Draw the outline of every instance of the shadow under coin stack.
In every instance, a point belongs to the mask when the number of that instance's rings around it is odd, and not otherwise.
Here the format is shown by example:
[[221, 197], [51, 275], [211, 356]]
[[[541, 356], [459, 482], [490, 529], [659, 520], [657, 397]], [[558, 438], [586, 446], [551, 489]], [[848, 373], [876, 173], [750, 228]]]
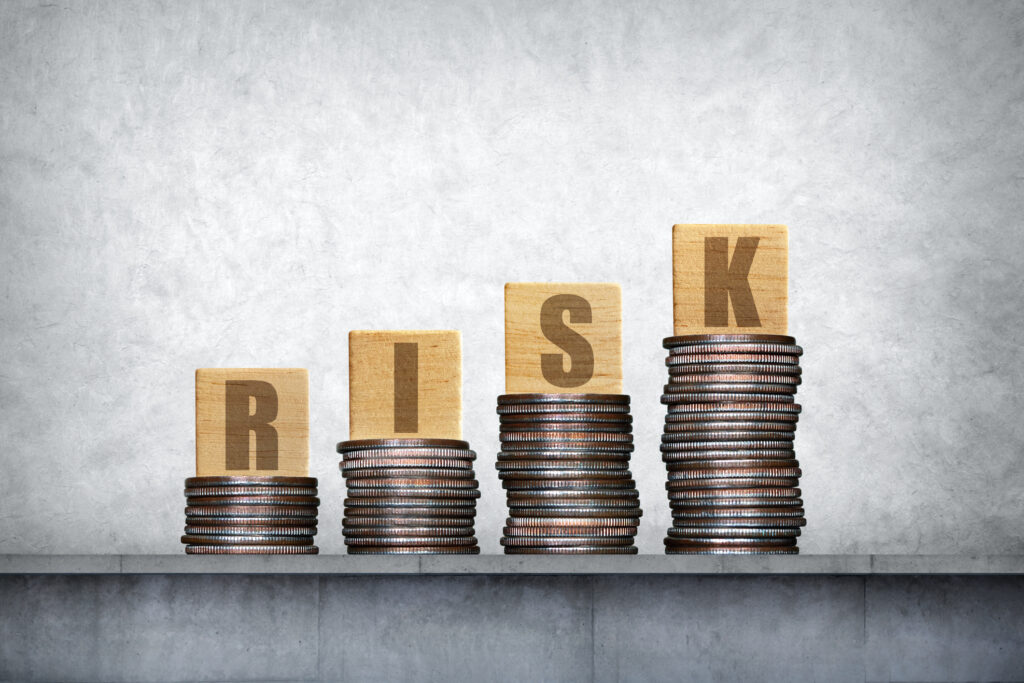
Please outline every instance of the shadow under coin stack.
[[480, 495], [473, 464], [476, 455], [465, 441], [441, 439], [396, 439], [347, 440], [338, 444], [337, 450], [343, 457], [340, 467], [348, 488], [342, 529], [349, 554], [480, 554], [474, 528], [477, 499]]
[[506, 493], [510, 516], [501, 541], [506, 554], [636, 554], [635, 537], [642, 512], [629, 464], [633, 438], [628, 396], [597, 394], [511, 394], [498, 397], [502, 449], [497, 458], [497, 469]]
[[317, 528], [318, 499], [316, 478], [279, 476], [205, 476], [188, 478], [185, 482], [186, 516], [185, 535], [181, 538], [187, 554], [318, 554], [318, 549], [313, 543]]
[[669, 383], [661, 400], [668, 408], [661, 448], [668, 472], [667, 489], [674, 520], [664, 544], [668, 554], [798, 554], [797, 539], [806, 523], [798, 481], [801, 473], [792, 444], [801, 407], [793, 401], [801, 378], [799, 359], [803, 352], [792, 337], [771, 335], [693, 335], [668, 338], [663, 342], [668, 354]]

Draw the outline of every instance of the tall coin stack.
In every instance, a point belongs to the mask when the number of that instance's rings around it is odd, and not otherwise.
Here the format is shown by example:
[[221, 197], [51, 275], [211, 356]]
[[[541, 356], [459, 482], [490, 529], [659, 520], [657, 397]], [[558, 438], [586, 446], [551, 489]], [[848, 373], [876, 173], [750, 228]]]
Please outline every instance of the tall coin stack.
[[669, 380], [661, 401], [668, 406], [661, 448], [668, 472], [667, 490], [674, 520], [664, 544], [668, 554], [798, 554], [797, 539], [806, 523], [798, 481], [801, 473], [792, 444], [801, 407], [793, 401], [802, 376], [799, 359], [803, 352], [792, 337], [771, 335], [693, 335], [667, 338]]
[[480, 495], [473, 464], [476, 455], [465, 441], [441, 439], [397, 439], [348, 440], [338, 444], [337, 451], [344, 457], [339, 465], [346, 482], [348, 496], [344, 502], [343, 534], [349, 554], [480, 554], [474, 528], [477, 499]]
[[506, 554], [637, 554], [634, 540], [642, 511], [629, 464], [633, 438], [628, 396], [597, 394], [511, 394], [498, 397], [502, 449], [497, 458], [497, 469], [506, 493], [510, 516], [501, 541]]
[[180, 538], [187, 554], [318, 554], [318, 549], [313, 543], [317, 528], [317, 478], [278, 476], [204, 476], [185, 479], [186, 513], [185, 535]]

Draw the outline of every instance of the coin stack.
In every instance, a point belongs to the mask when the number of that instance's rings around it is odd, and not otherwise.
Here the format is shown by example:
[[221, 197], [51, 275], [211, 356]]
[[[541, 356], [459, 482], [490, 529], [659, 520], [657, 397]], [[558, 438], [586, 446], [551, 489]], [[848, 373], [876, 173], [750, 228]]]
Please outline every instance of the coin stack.
[[473, 464], [476, 455], [465, 441], [441, 439], [399, 439], [371, 439], [340, 442], [336, 449], [344, 457], [339, 465], [346, 480], [348, 495], [344, 502], [343, 534], [349, 554], [480, 554], [474, 528], [477, 499], [480, 495]]
[[667, 338], [669, 381], [661, 400], [668, 408], [661, 448], [668, 472], [667, 489], [674, 520], [665, 542], [667, 554], [798, 554], [797, 539], [806, 523], [798, 481], [801, 473], [792, 444], [801, 407], [793, 401], [802, 376], [799, 359], [803, 352], [792, 337], [771, 335], [694, 335]]
[[185, 534], [181, 538], [186, 554], [318, 554], [318, 549], [313, 543], [317, 528], [317, 478], [278, 476], [205, 476], [185, 479], [186, 513]]
[[506, 493], [510, 513], [501, 543], [507, 554], [637, 554], [634, 540], [642, 511], [629, 464], [633, 443], [628, 395], [581, 394], [511, 394], [498, 397], [502, 449], [497, 458], [497, 469]]

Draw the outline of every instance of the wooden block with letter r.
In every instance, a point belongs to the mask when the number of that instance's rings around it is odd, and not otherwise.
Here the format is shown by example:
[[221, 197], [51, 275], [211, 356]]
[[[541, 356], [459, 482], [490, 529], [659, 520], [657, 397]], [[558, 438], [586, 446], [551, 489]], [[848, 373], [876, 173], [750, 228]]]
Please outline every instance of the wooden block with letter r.
[[349, 339], [350, 439], [416, 438], [461, 439], [461, 340], [459, 331], [350, 331]]
[[788, 290], [788, 233], [785, 225], [711, 224], [680, 225], [673, 226], [674, 334], [678, 336], [700, 334], [787, 334]]
[[508, 283], [505, 287], [505, 357], [506, 393], [595, 393], [618, 394], [622, 393], [622, 306], [620, 285], [607, 283]]
[[197, 369], [195, 377], [196, 412], [196, 476], [239, 475], [284, 476], [308, 476], [309, 460], [308, 374], [306, 369]]

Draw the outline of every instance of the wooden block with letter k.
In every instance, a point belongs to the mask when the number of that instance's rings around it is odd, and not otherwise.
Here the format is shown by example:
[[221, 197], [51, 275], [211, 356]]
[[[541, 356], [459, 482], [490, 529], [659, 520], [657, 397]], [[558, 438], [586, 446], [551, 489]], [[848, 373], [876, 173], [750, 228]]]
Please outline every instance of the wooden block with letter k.
[[620, 285], [607, 283], [510, 283], [505, 285], [505, 351], [506, 393], [593, 393], [620, 394], [622, 390], [622, 306]]
[[308, 476], [309, 462], [308, 372], [304, 369], [197, 369], [195, 382], [196, 402], [196, 476], [238, 475], [281, 476]]
[[674, 334], [678, 336], [700, 334], [787, 334], [788, 282], [788, 233], [785, 225], [701, 224], [697, 225], [674, 225], [673, 232]]
[[459, 331], [351, 331], [349, 337], [350, 439], [413, 438], [461, 439], [461, 341]]

